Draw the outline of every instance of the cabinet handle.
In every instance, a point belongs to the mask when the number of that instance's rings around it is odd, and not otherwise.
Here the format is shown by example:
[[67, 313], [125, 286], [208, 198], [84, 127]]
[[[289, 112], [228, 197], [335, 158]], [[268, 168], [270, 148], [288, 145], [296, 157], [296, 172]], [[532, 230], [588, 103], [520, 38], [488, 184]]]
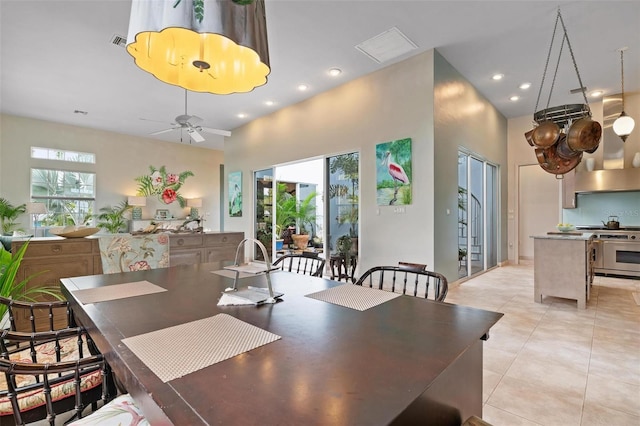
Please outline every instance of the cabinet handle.
[[227, 242], [227, 237], [226, 236], [222, 238], [222, 242]]
[[62, 247], [59, 245], [55, 245], [51, 247], [52, 252], [57, 253], [58, 253], [62, 251]]
[[180, 246], [184, 245], [184, 240], [182, 239], [178, 239], [177, 244]]

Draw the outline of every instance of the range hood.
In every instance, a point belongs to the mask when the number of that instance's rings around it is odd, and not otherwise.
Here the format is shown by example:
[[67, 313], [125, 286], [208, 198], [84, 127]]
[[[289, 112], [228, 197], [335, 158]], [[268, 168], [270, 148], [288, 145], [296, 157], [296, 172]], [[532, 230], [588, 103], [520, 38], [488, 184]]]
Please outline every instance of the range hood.
[[632, 191], [640, 191], [640, 168], [625, 168], [621, 169], [610, 169], [590, 171], [578, 171], [575, 175], [575, 184], [574, 191], [577, 193], [603, 192]]

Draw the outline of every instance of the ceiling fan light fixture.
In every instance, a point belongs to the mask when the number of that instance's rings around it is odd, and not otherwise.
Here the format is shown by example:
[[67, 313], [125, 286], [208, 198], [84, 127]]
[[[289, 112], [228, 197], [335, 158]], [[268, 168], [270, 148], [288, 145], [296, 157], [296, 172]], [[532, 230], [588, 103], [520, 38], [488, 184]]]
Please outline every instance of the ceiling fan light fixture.
[[229, 1], [202, 0], [198, 1], [174, 0], [132, 0], [128, 37], [127, 51], [133, 56], [137, 66], [153, 75], [161, 81], [193, 91], [220, 94], [245, 93], [265, 84], [270, 70], [264, 0], [256, 0], [247, 5]]

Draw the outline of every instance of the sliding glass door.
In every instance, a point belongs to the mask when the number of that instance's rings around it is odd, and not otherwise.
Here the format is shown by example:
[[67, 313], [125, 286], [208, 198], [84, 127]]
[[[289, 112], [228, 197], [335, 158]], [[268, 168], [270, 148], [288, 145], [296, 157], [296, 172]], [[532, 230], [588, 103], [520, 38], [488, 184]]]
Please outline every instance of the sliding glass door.
[[498, 170], [496, 166], [470, 153], [459, 151], [458, 158], [458, 246], [459, 277], [466, 277], [496, 266], [498, 255], [498, 198], [497, 194]]

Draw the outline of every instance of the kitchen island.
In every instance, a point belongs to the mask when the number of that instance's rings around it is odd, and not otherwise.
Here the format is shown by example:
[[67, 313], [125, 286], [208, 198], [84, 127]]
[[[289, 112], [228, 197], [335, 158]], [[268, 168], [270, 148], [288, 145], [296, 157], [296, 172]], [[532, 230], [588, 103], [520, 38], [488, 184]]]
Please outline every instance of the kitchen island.
[[585, 232], [571, 232], [561, 233], [551, 232], [545, 235], [532, 236], [534, 240], [534, 301], [542, 304], [544, 296], [551, 296], [576, 300], [578, 309], [585, 309], [590, 296], [590, 289], [593, 278], [593, 233]]

